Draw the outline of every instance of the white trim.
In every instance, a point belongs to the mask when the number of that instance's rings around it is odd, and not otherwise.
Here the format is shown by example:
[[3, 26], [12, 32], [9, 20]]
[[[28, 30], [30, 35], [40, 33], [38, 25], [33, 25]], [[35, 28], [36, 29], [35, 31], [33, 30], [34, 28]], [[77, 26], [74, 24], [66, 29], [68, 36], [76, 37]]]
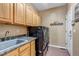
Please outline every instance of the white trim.
[[59, 46], [55, 45], [50, 45], [49, 43], [50, 48], [51, 47], [61, 48], [66, 49], [66, 47]]

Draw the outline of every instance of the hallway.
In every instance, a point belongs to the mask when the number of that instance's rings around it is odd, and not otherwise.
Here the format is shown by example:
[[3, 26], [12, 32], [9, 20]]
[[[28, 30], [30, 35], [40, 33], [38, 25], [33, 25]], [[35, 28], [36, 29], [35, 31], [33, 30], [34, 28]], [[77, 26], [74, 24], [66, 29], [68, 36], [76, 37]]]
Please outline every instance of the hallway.
[[46, 55], [47, 56], [69, 56], [68, 52], [66, 51], [68, 50], [57, 48], [53, 47], [49, 47], [48, 51]]

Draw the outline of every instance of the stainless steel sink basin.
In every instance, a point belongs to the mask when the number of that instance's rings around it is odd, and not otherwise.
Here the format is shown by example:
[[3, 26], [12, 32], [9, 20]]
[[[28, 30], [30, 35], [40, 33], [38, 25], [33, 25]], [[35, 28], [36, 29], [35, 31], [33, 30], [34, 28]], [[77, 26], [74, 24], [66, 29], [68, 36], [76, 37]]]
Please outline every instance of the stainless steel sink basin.
[[13, 46], [21, 43], [25, 41], [29, 41], [27, 40], [18, 39], [15, 39], [11, 40], [0, 42], [0, 50], [4, 50], [5, 49]]

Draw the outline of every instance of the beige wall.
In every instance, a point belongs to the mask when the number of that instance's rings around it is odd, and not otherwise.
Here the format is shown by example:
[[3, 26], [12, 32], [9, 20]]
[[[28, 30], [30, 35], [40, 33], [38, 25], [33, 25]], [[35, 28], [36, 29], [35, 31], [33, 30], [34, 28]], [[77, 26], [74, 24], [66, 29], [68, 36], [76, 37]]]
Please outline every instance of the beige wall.
[[[48, 27], [49, 29], [49, 35], [50, 41], [50, 45], [55, 45], [65, 47], [65, 21], [66, 10], [66, 6], [61, 6], [63, 7], [59, 7], [48, 10], [41, 12], [40, 13], [41, 17], [42, 15], [42, 25]], [[57, 26], [51, 26], [49, 25], [55, 21], [64, 23], [63, 25]]]
[[75, 32], [73, 34], [73, 55], [75, 56], [79, 56], [79, 23], [76, 23], [74, 27]]
[[0, 38], [4, 37], [6, 31], [10, 31], [9, 35], [7, 36], [13, 36], [25, 34], [28, 33], [25, 31], [27, 31], [26, 27], [13, 25], [8, 25], [0, 24]]

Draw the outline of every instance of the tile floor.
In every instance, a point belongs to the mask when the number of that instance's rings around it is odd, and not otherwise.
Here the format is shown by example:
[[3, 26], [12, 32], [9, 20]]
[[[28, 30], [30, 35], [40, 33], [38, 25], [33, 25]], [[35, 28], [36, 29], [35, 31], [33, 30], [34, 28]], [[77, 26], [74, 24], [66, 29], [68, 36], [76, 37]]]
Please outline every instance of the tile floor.
[[65, 49], [58, 48], [52, 47], [50, 47], [49, 46], [48, 51], [46, 55], [47, 56], [69, 56], [69, 54], [67, 50]]

